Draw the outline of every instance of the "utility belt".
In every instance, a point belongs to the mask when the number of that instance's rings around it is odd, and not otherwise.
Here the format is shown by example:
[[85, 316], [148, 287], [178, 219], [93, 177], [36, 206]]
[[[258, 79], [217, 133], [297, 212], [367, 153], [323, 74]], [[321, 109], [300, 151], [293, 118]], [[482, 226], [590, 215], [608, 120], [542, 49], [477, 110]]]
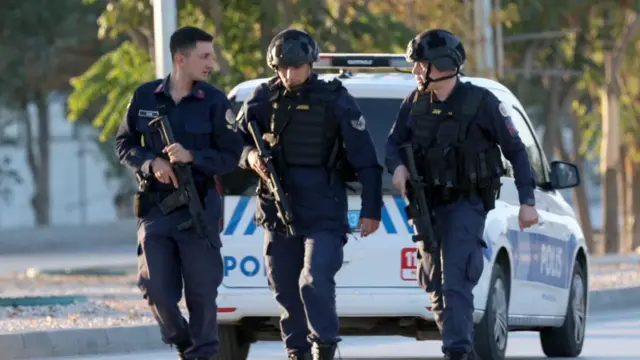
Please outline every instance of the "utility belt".
[[495, 208], [495, 201], [499, 196], [501, 184], [500, 179], [498, 178], [493, 180], [486, 186], [482, 188], [463, 189], [452, 187], [443, 187], [441, 186], [430, 188], [427, 193], [431, 195], [430, 200], [434, 207], [439, 206], [443, 206], [452, 204], [464, 199], [469, 199], [475, 196], [479, 197], [482, 200], [485, 211], [488, 212]]
[[[148, 190], [146, 191], [139, 191], [134, 195], [133, 210], [134, 216], [139, 218], [145, 216], [155, 207], [162, 207], [163, 202], [171, 195], [175, 192], [171, 190]], [[209, 190], [213, 188], [215, 191], [215, 182], [214, 185], [208, 184], [197, 189], [199, 198], [203, 207], [205, 206], [205, 200]], [[167, 215], [180, 209], [185, 209], [189, 206], [186, 204], [175, 208], [171, 211], [163, 214]]]

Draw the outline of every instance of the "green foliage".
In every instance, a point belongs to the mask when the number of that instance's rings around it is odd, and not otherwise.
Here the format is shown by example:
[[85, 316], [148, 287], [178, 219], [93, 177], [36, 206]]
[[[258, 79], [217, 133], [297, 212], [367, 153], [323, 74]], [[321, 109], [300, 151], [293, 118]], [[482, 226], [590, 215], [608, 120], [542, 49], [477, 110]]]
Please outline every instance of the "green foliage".
[[[320, 2], [305, 0], [285, 4], [286, 11], [296, 15], [294, 22], [287, 25], [283, 22], [286, 15], [284, 8], [277, 8], [277, 4], [247, 0], [231, 0], [221, 1], [222, 16], [214, 16], [217, 9], [211, 5], [216, 2], [193, 0], [178, 1], [179, 10], [178, 26], [190, 25], [200, 27], [213, 33], [220, 70], [211, 75], [211, 82], [226, 92], [243, 80], [273, 75], [266, 65], [264, 53], [272, 37], [281, 30], [290, 26], [306, 30], [316, 37], [323, 51], [392, 52], [404, 52], [407, 41], [416, 34], [398, 20], [394, 14], [375, 12], [362, 5], [352, 7], [348, 21], [337, 20], [329, 10], [322, 7]], [[118, 39], [123, 37], [127, 39], [116, 49], [104, 55], [82, 75], [70, 80], [74, 90], [68, 100], [69, 116], [71, 121], [93, 116], [92, 124], [102, 130], [101, 142], [113, 136], [124, 115], [127, 102], [136, 87], [144, 82], [154, 79], [153, 56], [153, 10], [149, 1], [122, 0], [117, 2], [109, 2], [100, 17], [99, 37], [103, 38]], [[95, 115], [90, 111], [97, 102], [101, 108]]]
[[90, 107], [93, 102], [104, 99], [103, 107], [93, 120], [93, 125], [103, 129], [101, 136], [101, 141], [105, 141], [109, 134], [114, 133], [125, 114], [128, 102], [136, 88], [141, 84], [154, 79], [154, 68], [146, 52], [130, 41], [126, 41], [117, 48], [104, 55], [82, 75], [71, 79], [71, 83], [74, 88], [82, 90], [72, 92], [68, 99], [69, 121], [76, 121], [81, 117], [84, 111]]
[[70, 77], [84, 70], [95, 58], [100, 49], [95, 34], [96, 28], [97, 4], [85, 5], [76, 0], [8, 0], [3, 2], [3, 9], [0, 13], [0, 23], [3, 29], [0, 34], [0, 81], [3, 85], [0, 94], [4, 106], [14, 107], [35, 97], [34, 93], [47, 93], [53, 90], [64, 90]]

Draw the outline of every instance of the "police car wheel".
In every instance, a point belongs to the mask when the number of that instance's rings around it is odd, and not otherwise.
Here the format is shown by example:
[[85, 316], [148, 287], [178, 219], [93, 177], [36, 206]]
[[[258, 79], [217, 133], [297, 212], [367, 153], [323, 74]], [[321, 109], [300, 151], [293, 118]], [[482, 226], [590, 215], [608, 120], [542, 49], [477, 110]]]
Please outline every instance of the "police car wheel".
[[576, 262], [574, 266], [568, 304], [564, 322], [561, 327], [543, 329], [540, 333], [541, 344], [544, 354], [549, 357], [575, 357], [579, 356], [582, 350], [584, 342], [586, 325], [587, 303], [587, 286], [586, 275], [582, 265]]
[[243, 333], [243, 332], [239, 326], [231, 325], [219, 325], [219, 354], [213, 359], [218, 360], [247, 360], [251, 343]]
[[483, 360], [501, 360], [505, 358], [508, 336], [508, 313], [510, 288], [508, 279], [501, 264], [495, 263], [493, 268], [489, 291], [484, 315], [480, 323], [475, 326], [475, 331], [474, 346], [477, 357]]

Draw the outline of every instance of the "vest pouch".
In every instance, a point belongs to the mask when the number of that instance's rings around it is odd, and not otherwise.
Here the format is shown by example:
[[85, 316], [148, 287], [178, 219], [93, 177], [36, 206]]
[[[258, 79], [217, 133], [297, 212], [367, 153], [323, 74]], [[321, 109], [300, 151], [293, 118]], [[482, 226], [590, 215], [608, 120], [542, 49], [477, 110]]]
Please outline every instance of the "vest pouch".
[[144, 148], [149, 149], [156, 153], [161, 153], [164, 146], [162, 143], [162, 139], [158, 128], [150, 126], [149, 123], [154, 118], [138, 116], [135, 123], [135, 127], [136, 131], [142, 134], [142, 143]]
[[457, 160], [458, 158], [457, 154], [459, 150], [453, 147], [448, 147], [443, 150], [443, 156], [444, 162], [442, 168], [442, 174], [440, 177], [442, 184], [445, 188], [450, 189], [459, 188], [458, 177], [458, 164]]
[[500, 177], [502, 173], [500, 169], [502, 167], [502, 163], [499, 150], [495, 146], [477, 154], [478, 187], [479, 193], [483, 203], [485, 211], [488, 212], [495, 208], [495, 202], [498, 196], [501, 185]]
[[212, 123], [210, 121], [199, 118], [190, 118], [185, 120], [185, 130], [188, 135], [188, 140], [189, 144], [183, 144], [184, 148], [204, 149], [211, 147], [211, 140], [213, 129]]
[[427, 169], [427, 173], [425, 175], [425, 182], [428, 184], [426, 185], [432, 187], [443, 186], [444, 184], [444, 180], [442, 176], [444, 171], [445, 166], [445, 159], [444, 154], [442, 149], [437, 148], [433, 148], [426, 151], [425, 158], [425, 168]]
[[476, 151], [465, 149], [461, 149], [461, 158], [459, 172], [460, 176], [459, 187], [466, 189], [478, 189], [478, 172], [477, 168], [478, 158], [478, 154]]

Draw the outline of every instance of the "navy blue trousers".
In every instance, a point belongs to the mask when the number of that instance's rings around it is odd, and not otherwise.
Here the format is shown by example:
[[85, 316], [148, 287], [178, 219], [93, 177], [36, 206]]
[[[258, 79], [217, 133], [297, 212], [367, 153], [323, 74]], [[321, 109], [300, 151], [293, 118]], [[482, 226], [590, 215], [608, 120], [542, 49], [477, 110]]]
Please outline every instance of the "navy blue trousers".
[[294, 237], [288, 238], [283, 235], [266, 231], [265, 242], [265, 261], [269, 285], [281, 310], [281, 335], [288, 353], [308, 352], [312, 343], [325, 344], [333, 344], [338, 342], [339, 323], [336, 307], [335, 295], [336, 289], [335, 276], [342, 266], [345, 234], [330, 232], [318, 232], [302, 237]]
[[421, 245], [419, 251], [421, 259], [418, 263], [418, 283], [429, 294], [436, 323], [442, 335], [444, 353], [454, 350], [471, 353], [473, 349], [474, 325], [473, 319], [474, 307], [474, 297], [472, 292], [481, 277], [484, 267], [483, 249], [484, 245], [483, 236], [486, 214], [481, 199], [475, 198], [464, 199], [452, 204], [435, 208], [434, 232], [440, 243], [440, 253], [435, 255], [428, 254]]
[[[219, 348], [216, 299], [219, 287], [223, 279], [223, 266], [217, 222], [213, 223], [209, 239], [202, 239], [197, 237], [194, 230], [178, 231], [176, 226], [186, 219], [185, 214], [174, 214], [164, 216], [155, 210], [138, 223], [138, 285], [147, 301], [155, 319], [159, 324], [163, 340], [166, 344], [185, 345], [189, 346], [185, 354], [186, 358], [204, 357], [212, 357], [216, 355]], [[183, 282], [186, 303], [189, 313], [189, 322], [183, 317], [178, 305], [183, 293]]]

